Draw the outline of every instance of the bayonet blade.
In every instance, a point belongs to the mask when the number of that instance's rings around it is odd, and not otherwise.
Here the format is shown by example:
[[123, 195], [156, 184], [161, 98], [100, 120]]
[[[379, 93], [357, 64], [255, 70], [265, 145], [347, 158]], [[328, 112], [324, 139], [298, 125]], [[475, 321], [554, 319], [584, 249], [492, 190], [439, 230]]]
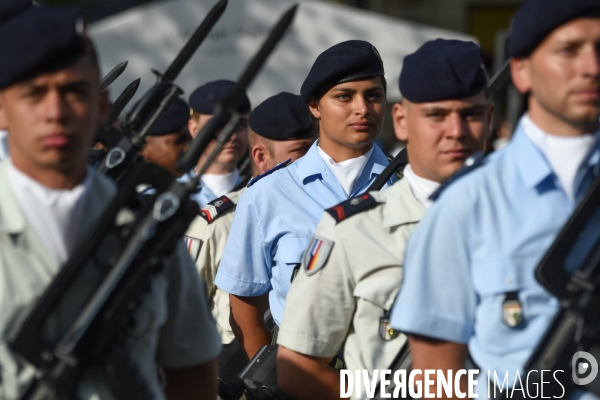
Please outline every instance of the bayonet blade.
[[208, 35], [213, 27], [218, 21], [224, 12], [227, 6], [228, 0], [220, 0], [211, 10], [180, 52], [165, 72], [163, 76], [166, 81], [170, 82], [174, 81], [184, 67]]
[[100, 91], [104, 91], [123, 73], [127, 66], [128, 61], [124, 61], [116, 66], [107, 74], [100, 80]]
[[138, 78], [127, 86], [125, 89], [113, 104], [110, 109], [108, 115], [105, 125], [112, 125], [117, 119], [121, 113], [135, 94], [139, 86], [141, 78]]

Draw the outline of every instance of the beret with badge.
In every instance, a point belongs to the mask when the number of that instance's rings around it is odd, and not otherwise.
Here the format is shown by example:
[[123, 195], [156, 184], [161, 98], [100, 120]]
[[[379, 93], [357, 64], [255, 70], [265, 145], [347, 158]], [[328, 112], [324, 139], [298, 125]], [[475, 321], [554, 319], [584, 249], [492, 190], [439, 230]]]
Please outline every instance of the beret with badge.
[[85, 31], [85, 25], [83, 17], [77, 10], [69, 8], [59, 8], [31, 7], [17, 14], [0, 26], [0, 89], [4, 89], [20, 81], [26, 80], [46, 72], [54, 71], [72, 64], [79, 60], [85, 54], [93, 54], [93, 49]]
[[331, 87], [344, 82], [374, 78], [380, 76], [384, 76], [384, 69], [382, 60], [379, 53], [375, 47], [368, 42], [359, 40], [349, 40], [335, 45], [326, 50], [319, 55], [312, 66], [308, 75], [302, 85], [301, 90], [301, 98], [304, 103], [308, 104], [312, 96], [323, 89]]
[[308, 138], [315, 135], [311, 120], [308, 114], [309, 112], [305, 104], [303, 104], [300, 96], [285, 92], [283, 92], [269, 98], [255, 108], [250, 115], [248, 122], [251, 129], [258, 135], [273, 140], [278, 141]]
[[453, 40], [437, 39], [428, 42], [423, 45], [414, 53], [405, 57], [399, 81], [399, 86], [402, 97], [414, 103], [419, 103], [471, 97], [479, 93], [485, 89], [487, 84], [487, 76], [483, 64], [483, 56], [480, 47], [472, 42]]
[[[235, 82], [228, 80], [216, 80], [199, 87], [190, 95], [189, 102], [191, 109], [197, 113], [202, 114], [213, 115], [215, 106], [223, 100], [228, 91], [232, 89], [235, 84]], [[246, 114], [250, 112], [251, 108], [251, 104], [247, 95], [244, 96], [235, 107], [235, 111], [241, 114]]]
[[534, 51], [553, 30], [568, 22], [578, 18], [600, 18], [600, 0], [526, 0], [518, 10], [513, 20], [508, 41], [507, 52], [508, 57], [527, 57]]
[[[181, 98], [177, 98], [166, 111], [162, 114], [149, 131], [148, 136], [160, 136], [178, 132], [187, 127], [189, 116], [189, 105]], [[146, 121], [153, 115], [156, 110], [155, 108], [150, 113]]]

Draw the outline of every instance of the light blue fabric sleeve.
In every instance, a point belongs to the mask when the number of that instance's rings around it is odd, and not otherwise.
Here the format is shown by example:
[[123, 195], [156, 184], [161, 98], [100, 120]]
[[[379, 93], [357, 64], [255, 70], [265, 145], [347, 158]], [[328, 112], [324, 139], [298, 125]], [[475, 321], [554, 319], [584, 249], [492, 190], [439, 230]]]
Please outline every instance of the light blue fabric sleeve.
[[240, 296], [258, 296], [268, 293], [271, 289], [271, 257], [266, 257], [269, 253], [262, 240], [260, 221], [253, 203], [251, 189], [248, 189], [241, 197], [236, 210], [229, 236], [226, 243], [222, 259], [216, 276], [215, 283], [219, 288], [229, 293]]
[[476, 296], [470, 275], [468, 248], [464, 230], [451, 210], [448, 197], [442, 197], [427, 213], [409, 240], [404, 271], [405, 276], [399, 296], [392, 310], [391, 317], [392, 326], [404, 332], [421, 335], [442, 340], [466, 344], [472, 333], [476, 306]]

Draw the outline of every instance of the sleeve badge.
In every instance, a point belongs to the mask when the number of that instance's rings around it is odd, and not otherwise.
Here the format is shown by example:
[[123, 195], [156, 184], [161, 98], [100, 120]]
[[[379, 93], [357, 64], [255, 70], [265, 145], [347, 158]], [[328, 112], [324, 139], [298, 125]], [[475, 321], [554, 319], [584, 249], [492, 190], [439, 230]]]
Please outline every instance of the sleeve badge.
[[307, 275], [312, 275], [322, 268], [324, 267], [333, 245], [333, 243], [329, 241], [315, 237], [314, 236], [304, 255], [303, 264], [304, 264]]
[[196, 262], [198, 257], [202, 242], [201, 240], [186, 236], [185, 235], [184, 239], [186, 247], [190, 255], [194, 261], [195, 262]]

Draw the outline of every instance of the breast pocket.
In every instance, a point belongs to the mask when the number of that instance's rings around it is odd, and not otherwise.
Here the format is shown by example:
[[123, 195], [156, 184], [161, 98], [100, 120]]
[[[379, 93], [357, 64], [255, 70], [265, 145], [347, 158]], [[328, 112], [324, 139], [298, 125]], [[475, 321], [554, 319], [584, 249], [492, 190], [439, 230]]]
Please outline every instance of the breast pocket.
[[[524, 256], [496, 257], [473, 261], [473, 283], [478, 299], [475, 320], [475, 331], [479, 341], [489, 347], [491, 351], [505, 351], [507, 347], [515, 346], [515, 350], [528, 344], [532, 346], [540, 339], [533, 332], [544, 332], [557, 310], [558, 302], [536, 281], [534, 273], [539, 261], [539, 255], [522, 255]], [[498, 341], [499, 336], [507, 340]]]
[[310, 238], [282, 238], [278, 243], [275, 259], [276, 263], [276, 278], [284, 286], [289, 287], [290, 283], [300, 267], [302, 261], [302, 257], [310, 241]]
[[402, 281], [402, 270], [400, 266], [382, 268], [370, 274], [359, 282], [354, 289], [354, 294], [357, 299], [357, 309], [355, 315], [356, 325], [363, 325], [369, 329], [373, 333], [377, 332], [380, 338], [386, 341], [393, 340], [399, 336], [399, 332], [393, 330], [389, 324], [389, 315], [393, 304], [400, 290]]

